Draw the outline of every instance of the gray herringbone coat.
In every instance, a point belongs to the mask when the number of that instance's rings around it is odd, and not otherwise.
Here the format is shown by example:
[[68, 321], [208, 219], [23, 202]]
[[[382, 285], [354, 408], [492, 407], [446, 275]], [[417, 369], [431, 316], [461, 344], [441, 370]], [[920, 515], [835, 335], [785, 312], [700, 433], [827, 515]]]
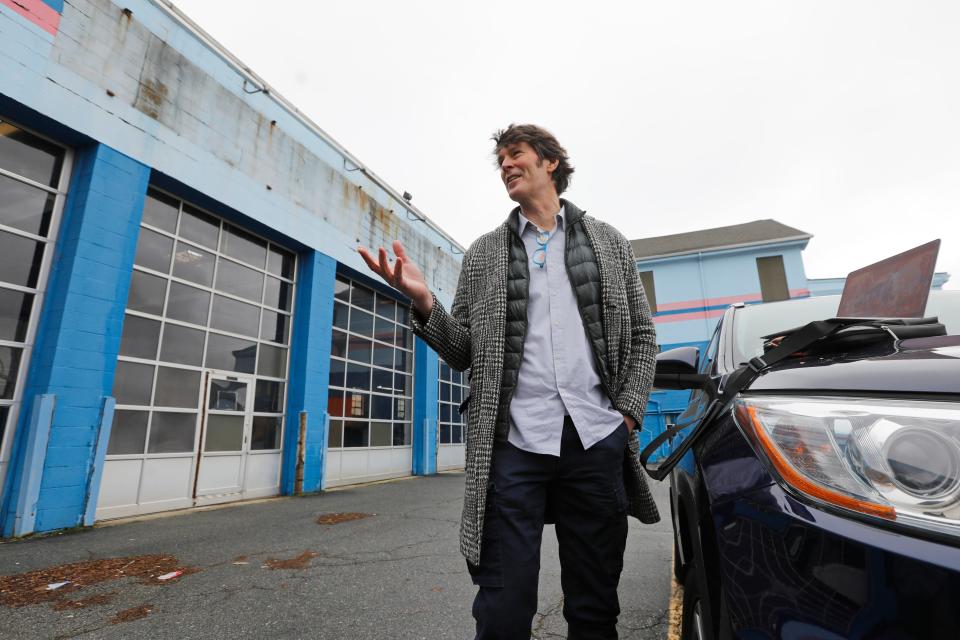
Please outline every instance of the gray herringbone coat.
[[[511, 236], [516, 217], [512, 215], [504, 224], [476, 240], [466, 253], [452, 307], [449, 313], [434, 298], [434, 307], [426, 323], [412, 314], [412, 328], [455, 369], [472, 369], [466, 439], [466, 482], [460, 541], [461, 551], [472, 564], [479, 564], [487, 493], [504, 364], [507, 289]], [[652, 380], [656, 350], [655, 332], [629, 243], [615, 228], [584, 214], [569, 202], [565, 203], [569, 227], [579, 221], [593, 251], [600, 275], [600, 298], [607, 363], [606, 372], [599, 372], [616, 408], [634, 418], [639, 426], [642, 422]], [[649, 491], [639, 459], [639, 444], [636, 438], [629, 438], [629, 473], [625, 474], [629, 514], [645, 522], [656, 522], [660, 517]]]

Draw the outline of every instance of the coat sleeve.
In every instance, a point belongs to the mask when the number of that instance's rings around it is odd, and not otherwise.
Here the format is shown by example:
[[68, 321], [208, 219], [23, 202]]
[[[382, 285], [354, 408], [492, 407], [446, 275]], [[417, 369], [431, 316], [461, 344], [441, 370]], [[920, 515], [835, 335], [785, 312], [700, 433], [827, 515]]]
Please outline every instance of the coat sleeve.
[[622, 235], [619, 239], [619, 249], [630, 317], [630, 350], [623, 374], [623, 383], [615, 404], [618, 410], [631, 416], [639, 426], [642, 422], [651, 389], [655, 367], [655, 358], [658, 350], [655, 330], [646, 296], [636, 268], [632, 247]]
[[447, 311], [434, 295], [432, 309], [428, 317], [424, 319], [414, 309], [410, 315], [411, 328], [452, 367], [457, 370], [463, 370], [471, 366], [470, 296], [470, 266], [474, 262], [472, 246], [464, 256], [451, 311]]

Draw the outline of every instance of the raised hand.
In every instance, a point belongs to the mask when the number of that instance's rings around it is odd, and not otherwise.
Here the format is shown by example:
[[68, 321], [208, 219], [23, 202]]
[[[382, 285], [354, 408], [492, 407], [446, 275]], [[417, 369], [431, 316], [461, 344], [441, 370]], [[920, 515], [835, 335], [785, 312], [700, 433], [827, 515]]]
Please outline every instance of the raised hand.
[[400, 241], [395, 240], [392, 244], [396, 259], [395, 263], [391, 265], [386, 249], [379, 247], [377, 259], [364, 247], [358, 247], [358, 251], [370, 269], [381, 277], [389, 284], [403, 293], [411, 299], [416, 310], [423, 316], [428, 316], [432, 310], [433, 298], [422, 273], [416, 265], [406, 254]]

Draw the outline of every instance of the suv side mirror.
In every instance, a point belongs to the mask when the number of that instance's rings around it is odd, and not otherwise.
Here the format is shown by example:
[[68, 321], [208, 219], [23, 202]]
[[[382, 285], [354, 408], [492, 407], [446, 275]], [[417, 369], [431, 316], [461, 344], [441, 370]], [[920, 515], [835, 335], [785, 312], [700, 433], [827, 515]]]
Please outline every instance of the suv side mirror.
[[688, 346], [675, 348], [661, 353], [656, 356], [656, 374], [696, 374], [699, 357], [699, 347]]
[[710, 376], [698, 373], [697, 368], [699, 357], [699, 347], [679, 347], [656, 355], [656, 367], [653, 385], [655, 388], [676, 390], [703, 389], [715, 394], [715, 389]]

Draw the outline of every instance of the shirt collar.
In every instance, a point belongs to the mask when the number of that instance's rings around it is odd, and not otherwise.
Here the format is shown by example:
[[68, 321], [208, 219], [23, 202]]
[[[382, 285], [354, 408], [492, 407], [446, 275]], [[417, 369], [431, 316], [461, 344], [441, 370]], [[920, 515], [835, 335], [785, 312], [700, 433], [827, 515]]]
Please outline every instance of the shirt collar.
[[[522, 210], [518, 211], [518, 225], [519, 227], [518, 231], [521, 237], [529, 224], [535, 231], [539, 229], [536, 225], [523, 215]], [[565, 207], [562, 203], [560, 210], [556, 214], [558, 228], [563, 229], [565, 222]]]

